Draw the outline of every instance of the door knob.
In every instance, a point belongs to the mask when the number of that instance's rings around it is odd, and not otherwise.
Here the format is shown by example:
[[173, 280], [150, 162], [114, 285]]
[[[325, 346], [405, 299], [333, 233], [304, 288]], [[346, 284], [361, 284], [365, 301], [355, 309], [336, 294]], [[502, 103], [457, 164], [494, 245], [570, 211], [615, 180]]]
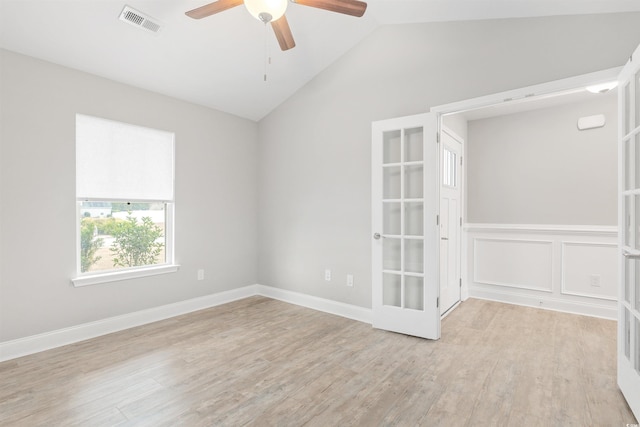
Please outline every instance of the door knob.
[[374, 239], [379, 240], [381, 238], [381, 234], [379, 233], [374, 233], [373, 236]]

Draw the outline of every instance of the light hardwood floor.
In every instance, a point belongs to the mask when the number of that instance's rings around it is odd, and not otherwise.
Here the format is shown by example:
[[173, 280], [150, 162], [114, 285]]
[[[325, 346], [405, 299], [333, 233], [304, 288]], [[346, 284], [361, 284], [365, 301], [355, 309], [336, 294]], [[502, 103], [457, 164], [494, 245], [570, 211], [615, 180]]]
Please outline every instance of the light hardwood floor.
[[442, 339], [435, 342], [372, 329], [369, 325], [261, 297], [251, 298], [6, 362], [0, 364], [0, 425], [5, 426], [130, 426], [245, 426], [368, 426], [387, 425], [410, 426], [621, 426], [636, 422], [615, 384], [615, 322], [472, 299], [463, 303], [442, 322]]

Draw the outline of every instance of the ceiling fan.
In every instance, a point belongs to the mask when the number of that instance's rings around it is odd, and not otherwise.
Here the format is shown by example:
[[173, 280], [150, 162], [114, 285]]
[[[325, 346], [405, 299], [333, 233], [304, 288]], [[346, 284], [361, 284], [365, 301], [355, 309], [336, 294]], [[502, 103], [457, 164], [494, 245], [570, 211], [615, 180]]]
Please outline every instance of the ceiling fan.
[[[295, 42], [285, 15], [288, 0], [219, 0], [186, 12], [186, 15], [195, 19], [200, 19], [226, 10], [240, 5], [244, 3], [249, 12], [255, 17], [266, 24], [270, 22], [281, 49], [284, 51], [295, 47]], [[357, 17], [361, 17], [364, 13], [367, 7], [367, 3], [357, 0], [290, 0], [291, 2], [306, 6], [308, 6]]]

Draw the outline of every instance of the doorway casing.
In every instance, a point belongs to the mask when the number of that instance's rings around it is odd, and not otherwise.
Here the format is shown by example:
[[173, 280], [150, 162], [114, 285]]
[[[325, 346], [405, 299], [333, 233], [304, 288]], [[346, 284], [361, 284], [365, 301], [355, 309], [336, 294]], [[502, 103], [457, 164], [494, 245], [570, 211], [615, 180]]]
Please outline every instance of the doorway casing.
[[[442, 131], [442, 117], [509, 103], [522, 103], [569, 94], [579, 91], [584, 91], [585, 87], [616, 81], [623, 67], [616, 67], [600, 71], [521, 88], [432, 107], [429, 111], [438, 115], [439, 131]], [[461, 274], [462, 278], [461, 295], [462, 302], [469, 298], [469, 277], [467, 277], [468, 255], [467, 239], [463, 236], [461, 248]], [[462, 186], [462, 200], [466, 200], [466, 186]], [[466, 211], [462, 211], [463, 223], [466, 223]], [[463, 157], [466, 157], [466, 139], [463, 149]], [[465, 226], [462, 233], [466, 235]]]

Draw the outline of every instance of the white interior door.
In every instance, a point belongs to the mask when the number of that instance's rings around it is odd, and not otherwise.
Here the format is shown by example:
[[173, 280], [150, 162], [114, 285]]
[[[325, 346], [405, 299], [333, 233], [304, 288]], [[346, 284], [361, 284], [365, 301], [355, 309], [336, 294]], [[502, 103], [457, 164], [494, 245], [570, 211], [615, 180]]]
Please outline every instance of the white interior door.
[[618, 329], [618, 384], [636, 418], [640, 420], [640, 46], [633, 55], [632, 59], [624, 68], [619, 78], [619, 151], [620, 155], [619, 172], [620, 176], [619, 183], [620, 190], [619, 207], [619, 233], [621, 253], [621, 268], [619, 292]]
[[440, 172], [440, 300], [440, 313], [443, 314], [450, 310], [461, 298], [461, 268], [460, 264], [461, 254], [461, 180], [462, 158], [462, 143], [446, 129], [442, 129], [441, 135]]
[[372, 255], [373, 327], [431, 339], [440, 338], [439, 286], [438, 275], [439, 241], [437, 221], [439, 177], [438, 172], [437, 116], [433, 113], [375, 122], [372, 126], [372, 215], [373, 233]]

